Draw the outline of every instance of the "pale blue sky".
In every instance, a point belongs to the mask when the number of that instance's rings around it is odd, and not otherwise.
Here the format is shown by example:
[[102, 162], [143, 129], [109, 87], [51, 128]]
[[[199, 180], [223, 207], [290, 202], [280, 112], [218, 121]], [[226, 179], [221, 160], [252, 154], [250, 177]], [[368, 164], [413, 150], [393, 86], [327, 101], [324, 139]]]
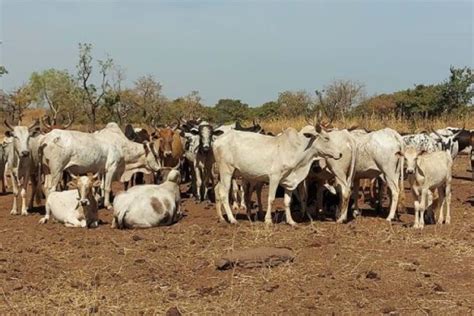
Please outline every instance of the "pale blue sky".
[[416, 83], [437, 83], [448, 77], [449, 65], [473, 67], [473, 5], [471, 1], [393, 1], [389, 0], [357, 1], [141, 1], [25, 1], [1, 0], [1, 62], [11, 72], [1, 80], [4, 89], [11, 89], [27, 81], [31, 72], [53, 67], [75, 71], [79, 42], [91, 42], [94, 46], [93, 55], [102, 59], [108, 52], [126, 71], [127, 82], [131, 83], [141, 75], [152, 74], [162, 83], [165, 94], [172, 99], [198, 89], [206, 104], [212, 105], [220, 98], [236, 98], [255, 106], [276, 98], [280, 91], [305, 89], [312, 93], [334, 79], [354, 79], [364, 83], [369, 94], [393, 91], [411, 87]]

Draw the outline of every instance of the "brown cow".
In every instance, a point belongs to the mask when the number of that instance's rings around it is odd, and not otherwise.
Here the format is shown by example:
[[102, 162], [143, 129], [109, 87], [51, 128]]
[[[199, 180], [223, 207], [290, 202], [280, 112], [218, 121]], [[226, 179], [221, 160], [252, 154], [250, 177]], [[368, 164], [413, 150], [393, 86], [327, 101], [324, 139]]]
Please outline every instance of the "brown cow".
[[152, 139], [157, 143], [159, 150], [159, 154], [161, 161], [163, 167], [173, 167], [180, 163], [182, 158], [184, 154], [184, 148], [183, 144], [181, 140], [181, 132], [178, 128], [179, 124], [173, 127], [155, 128], [155, 131], [152, 135]]

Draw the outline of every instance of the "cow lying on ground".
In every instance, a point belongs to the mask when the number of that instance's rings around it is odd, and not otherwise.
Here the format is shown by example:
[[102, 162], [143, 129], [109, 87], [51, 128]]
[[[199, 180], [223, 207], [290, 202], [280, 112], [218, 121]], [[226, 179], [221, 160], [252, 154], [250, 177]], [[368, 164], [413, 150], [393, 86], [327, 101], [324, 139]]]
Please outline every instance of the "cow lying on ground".
[[99, 175], [91, 176], [82, 176], [78, 177], [71, 174], [73, 179], [70, 190], [59, 192], [52, 192], [48, 195], [45, 206], [46, 212], [45, 216], [38, 222], [43, 225], [49, 220], [51, 215], [59, 222], [64, 224], [67, 227], [98, 227], [98, 203], [95, 197], [95, 188], [100, 187]]
[[396, 153], [405, 158], [407, 167], [406, 170], [414, 198], [415, 217], [414, 228], [424, 228], [424, 214], [427, 209], [432, 203], [433, 190], [437, 189], [439, 197], [437, 205], [439, 210], [438, 224], [442, 224], [444, 219], [443, 212], [444, 205], [446, 205], [446, 224], [450, 223], [451, 184], [452, 174], [452, 166], [453, 162], [449, 151], [439, 151], [431, 153], [419, 152], [412, 146], [408, 146], [403, 153]]
[[138, 185], [131, 188], [128, 191], [118, 194], [113, 203], [114, 209], [114, 218], [112, 223], [112, 227], [121, 229], [126, 228], [148, 228], [163, 225], [169, 225], [177, 221], [181, 217], [179, 184], [181, 177], [180, 172], [172, 168], [162, 168], [161, 173], [166, 169], [170, 170], [168, 174], [165, 182], [159, 185]]

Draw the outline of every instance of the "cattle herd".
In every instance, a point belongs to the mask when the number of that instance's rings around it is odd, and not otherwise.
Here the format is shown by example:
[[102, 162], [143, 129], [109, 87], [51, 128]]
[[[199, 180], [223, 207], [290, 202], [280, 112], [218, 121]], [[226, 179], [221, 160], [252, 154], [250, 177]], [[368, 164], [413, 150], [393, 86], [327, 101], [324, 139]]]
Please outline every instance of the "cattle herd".
[[[179, 120], [171, 126], [154, 127], [154, 133], [127, 125], [123, 131], [116, 123], [109, 123], [102, 129], [91, 133], [65, 129], [70, 126], [51, 126], [42, 119], [43, 129], [38, 119], [29, 126], [5, 124], [7, 129], [0, 153], [0, 169], [4, 190], [10, 179], [13, 192], [11, 215], [19, 214], [17, 204], [18, 192], [21, 198], [20, 213], [24, 215], [45, 196], [45, 215], [39, 222], [45, 224], [51, 217], [69, 227], [97, 227], [99, 223], [98, 210], [101, 205], [114, 211], [112, 228], [144, 228], [175, 223], [182, 218], [180, 183], [190, 182], [190, 193], [199, 202], [214, 198], [218, 219], [225, 222], [223, 211], [231, 224], [238, 223], [233, 212], [244, 210], [252, 221], [252, 194], [256, 192], [258, 215], [264, 213], [265, 224], [272, 224], [272, 206], [279, 188], [284, 191], [284, 204], [286, 223], [295, 225], [290, 208], [295, 197], [303, 215], [312, 221], [312, 216], [321, 214], [328, 205], [332, 204], [337, 222], [342, 223], [348, 220], [349, 215], [359, 214], [357, 202], [361, 185], [378, 192], [374, 202], [379, 208], [386, 188], [390, 199], [387, 221], [394, 220], [404, 195], [404, 180], [407, 179], [413, 194], [415, 215], [414, 228], [424, 228], [426, 210], [438, 210], [437, 222], [450, 224], [451, 183], [453, 159], [462, 151], [470, 150], [472, 169], [474, 165], [473, 149], [474, 131], [450, 127], [417, 134], [403, 135], [389, 128], [373, 131], [358, 128], [338, 129], [316, 123], [309, 124], [300, 130], [288, 128], [277, 135], [266, 133], [256, 121], [251, 127], [244, 127], [239, 123], [218, 126], [199, 119]], [[124, 183], [125, 191], [117, 193], [113, 199], [112, 184], [115, 180]], [[262, 203], [262, 187], [268, 185], [267, 205], [265, 212]], [[307, 208], [308, 200], [315, 195], [316, 211], [311, 213]], [[30, 188], [31, 192], [27, 207], [27, 192]]]

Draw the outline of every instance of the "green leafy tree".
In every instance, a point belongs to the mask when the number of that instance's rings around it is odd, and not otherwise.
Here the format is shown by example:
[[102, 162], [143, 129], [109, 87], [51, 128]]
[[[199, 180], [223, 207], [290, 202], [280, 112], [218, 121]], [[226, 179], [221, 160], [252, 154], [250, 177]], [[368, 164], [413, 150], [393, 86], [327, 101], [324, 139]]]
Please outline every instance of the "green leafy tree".
[[8, 72], [6, 68], [2, 65], [0, 65], [0, 77], [1, 77], [6, 74], [8, 74]]
[[216, 121], [220, 123], [227, 123], [233, 121], [241, 121], [246, 120], [249, 116], [249, 108], [248, 104], [242, 103], [241, 100], [229, 99], [220, 99], [214, 108]]
[[466, 67], [464, 68], [458, 68], [450, 67], [450, 78], [440, 86], [439, 112], [451, 112], [455, 110], [460, 109], [472, 104], [472, 101], [474, 97], [474, 74], [471, 68]]
[[49, 108], [51, 124], [57, 125], [60, 114], [71, 113], [75, 110], [79, 98], [77, 83], [73, 77], [68, 72], [64, 70], [49, 69], [41, 72], [33, 72], [30, 78], [29, 84], [31, 88], [31, 93], [34, 100], [38, 105], [45, 106]]
[[265, 103], [258, 107], [253, 108], [252, 111], [252, 115], [260, 119], [267, 119], [276, 118], [280, 116], [280, 104], [274, 101], [270, 101]]

